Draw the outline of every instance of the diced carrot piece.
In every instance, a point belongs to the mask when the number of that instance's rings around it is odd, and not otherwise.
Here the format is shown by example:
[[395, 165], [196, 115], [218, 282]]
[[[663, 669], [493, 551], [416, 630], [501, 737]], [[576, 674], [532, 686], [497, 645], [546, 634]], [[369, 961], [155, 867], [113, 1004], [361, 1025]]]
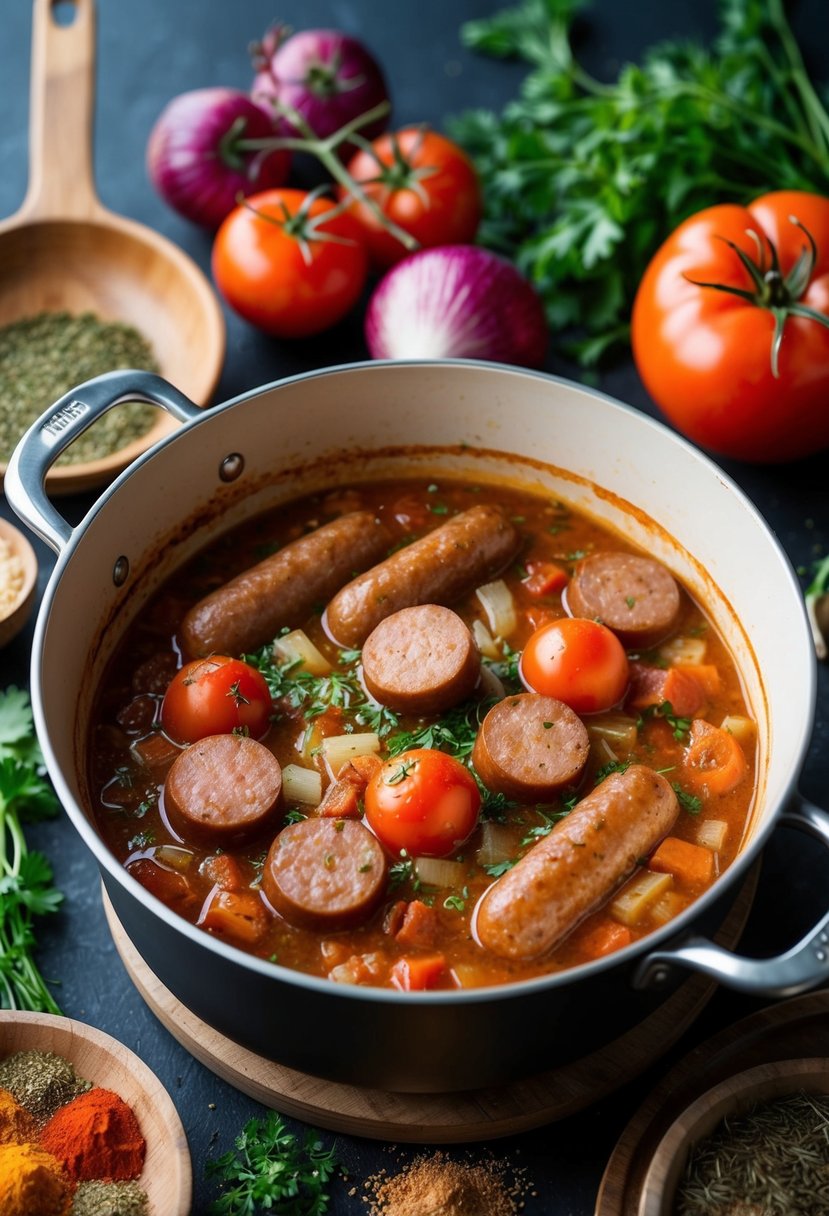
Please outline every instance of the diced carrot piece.
[[522, 584], [531, 595], [538, 596], [553, 594], [562, 590], [567, 584], [569, 580], [567, 571], [556, 563], [548, 561], [533, 561], [526, 564], [528, 576], [522, 580]]
[[636, 662], [630, 662], [630, 681], [627, 703], [629, 707], [640, 710], [668, 702], [673, 713], [680, 717], [691, 717], [703, 707], [708, 699], [703, 683], [692, 674], [696, 669], [692, 667], [676, 667], [663, 669]]
[[198, 922], [201, 927], [250, 945], [257, 943], [267, 930], [269, 918], [263, 902], [255, 893], [250, 891], [234, 892], [215, 888], [202, 909]]
[[672, 874], [676, 881], [695, 888], [706, 887], [714, 878], [714, 855], [711, 850], [675, 837], [669, 836], [662, 841], [650, 858], [648, 864], [650, 869], [659, 872]]
[[600, 958], [612, 953], [630, 944], [633, 938], [630, 928], [611, 919], [600, 921], [577, 933], [576, 944], [579, 951], [587, 960]]
[[708, 699], [712, 699], [719, 694], [721, 687], [721, 679], [719, 669], [713, 664], [677, 664], [672, 670], [679, 671], [691, 676], [699, 682], [703, 688]]
[[730, 792], [744, 779], [748, 771], [748, 763], [739, 742], [728, 732], [702, 719], [695, 719], [691, 726], [689, 743], [685, 751], [684, 763], [693, 784], [709, 795], [722, 795]]
[[165, 869], [148, 858], [142, 858], [127, 866], [128, 873], [138, 881], [152, 894], [168, 905], [193, 898], [192, 889], [186, 877], [181, 873]]
[[425, 990], [436, 986], [446, 969], [446, 961], [442, 954], [424, 956], [401, 956], [391, 968], [390, 978], [393, 986], [404, 991]]
[[388, 907], [385, 913], [383, 921], [383, 932], [390, 936], [395, 936], [401, 927], [403, 923], [408, 905], [405, 900], [397, 900]]
[[[379, 756], [368, 754], [354, 756], [344, 768], [353, 770], [353, 774], [347, 774], [356, 786], [355, 774], [364, 787], [369, 783], [382, 766], [383, 762]], [[341, 778], [345, 775], [342, 770], [338, 776]]]
[[324, 817], [343, 818], [359, 818], [361, 814], [360, 803], [360, 792], [354, 785], [344, 780], [336, 780], [329, 785], [317, 810], [317, 814]]
[[439, 919], [436, 910], [419, 900], [413, 900], [407, 904], [402, 925], [396, 934], [396, 940], [405, 947], [428, 947], [434, 945]]
[[242, 890], [246, 885], [239, 862], [232, 856], [225, 854], [217, 854], [206, 857], [200, 867], [200, 873], [215, 885], [224, 890], [233, 891]]
[[134, 755], [142, 764], [151, 769], [159, 769], [171, 764], [181, 752], [180, 748], [174, 744], [163, 734], [159, 732], [154, 732], [134, 742], [131, 749]]
[[539, 629], [555, 620], [560, 619], [560, 615], [548, 607], [540, 604], [536, 605], [527, 606], [524, 616], [532, 631]]

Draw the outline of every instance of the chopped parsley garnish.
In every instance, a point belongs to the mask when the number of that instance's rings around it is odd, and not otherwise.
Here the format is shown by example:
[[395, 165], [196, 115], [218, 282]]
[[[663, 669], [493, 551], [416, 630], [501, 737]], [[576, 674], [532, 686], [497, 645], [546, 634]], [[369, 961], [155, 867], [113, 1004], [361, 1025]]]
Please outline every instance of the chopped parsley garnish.
[[702, 808], [702, 802], [699, 797], [688, 792], [677, 782], [673, 782], [672, 787], [682, 808], [693, 815], [699, 814]]
[[684, 741], [688, 738], [693, 719], [676, 715], [669, 701], [665, 701], [658, 705], [646, 707], [642, 712], [637, 725], [640, 730], [647, 718], [660, 717], [665, 719], [671, 728], [674, 738], [680, 741]]

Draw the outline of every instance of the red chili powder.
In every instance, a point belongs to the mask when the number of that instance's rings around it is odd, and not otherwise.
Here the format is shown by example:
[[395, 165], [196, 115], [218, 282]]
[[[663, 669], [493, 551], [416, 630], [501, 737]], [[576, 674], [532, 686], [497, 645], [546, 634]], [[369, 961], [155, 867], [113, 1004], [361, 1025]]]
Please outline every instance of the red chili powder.
[[42, 1130], [40, 1143], [60, 1161], [73, 1181], [105, 1180], [110, 1181], [125, 1181], [137, 1178], [143, 1167], [146, 1145], [134, 1112], [118, 1095], [111, 1091], [97, 1087], [80, 1095], [57, 1111]]

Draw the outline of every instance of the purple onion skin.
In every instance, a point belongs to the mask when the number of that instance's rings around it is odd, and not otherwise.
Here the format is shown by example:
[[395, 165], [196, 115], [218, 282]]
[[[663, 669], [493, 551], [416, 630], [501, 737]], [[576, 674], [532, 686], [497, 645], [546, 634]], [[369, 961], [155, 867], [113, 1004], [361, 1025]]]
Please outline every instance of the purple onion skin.
[[206, 228], [215, 229], [236, 205], [239, 194], [247, 195], [284, 184], [290, 168], [290, 154], [283, 150], [260, 152], [230, 151], [223, 155], [223, 142], [236, 122], [240, 127], [239, 139], [271, 138], [277, 134], [274, 122], [265, 110], [240, 91], [221, 86], [185, 92], [170, 101], [159, 116], [150, 135], [147, 151], [147, 167], [150, 178], [161, 197], [182, 216]]
[[[362, 43], [336, 30], [318, 29], [301, 31], [282, 40], [282, 28], [275, 27], [264, 36], [255, 65], [258, 69], [250, 92], [254, 100], [265, 106], [270, 102], [282, 103], [298, 111], [318, 138], [326, 138], [347, 123], [389, 98], [383, 74], [378, 64]], [[361, 134], [369, 140], [382, 133], [388, 124], [384, 117], [361, 129]], [[286, 134], [299, 135], [288, 119], [282, 118], [281, 128]]]
[[455, 245], [425, 249], [410, 255], [390, 269], [377, 285], [369, 301], [365, 321], [365, 336], [371, 358], [469, 358], [535, 368], [544, 364], [549, 338], [542, 302], [533, 287], [508, 260], [477, 246]]

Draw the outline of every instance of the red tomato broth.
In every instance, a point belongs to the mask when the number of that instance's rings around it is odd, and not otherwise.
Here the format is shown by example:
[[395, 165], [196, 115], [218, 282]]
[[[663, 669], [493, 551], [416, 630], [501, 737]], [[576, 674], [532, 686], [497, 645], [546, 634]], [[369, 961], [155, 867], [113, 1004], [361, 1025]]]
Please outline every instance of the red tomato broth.
[[[182, 661], [176, 634], [185, 611], [210, 591], [280, 547], [346, 511], [370, 508], [384, 521], [400, 546], [442, 524], [448, 516], [495, 497], [521, 531], [523, 546], [518, 559], [500, 576], [510, 586], [518, 622], [507, 642], [518, 653], [539, 624], [565, 615], [560, 589], [541, 596], [525, 584], [530, 563], [555, 562], [571, 573], [580, 556], [598, 551], [639, 552], [621, 538], [565, 505], [533, 493], [441, 479], [439, 486], [423, 480], [372, 483], [306, 497], [252, 521], [226, 535], [170, 577], [122, 639], [96, 694], [87, 761], [98, 830], [115, 855], [137, 879], [188, 921], [199, 923], [218, 887], [210, 858], [222, 852], [176, 836], [164, 812], [163, 783], [178, 747], [149, 750], [160, 758], [152, 768], [140, 759], [143, 739], [161, 738], [160, 709], [166, 684]], [[588, 916], [546, 956], [526, 963], [492, 956], [475, 942], [470, 921], [477, 901], [494, 880], [476, 861], [488, 808], [470, 838], [448, 857], [462, 864], [461, 880], [450, 888], [434, 889], [421, 885], [404, 858], [390, 856], [388, 891], [379, 909], [360, 927], [328, 933], [294, 927], [269, 909], [263, 933], [252, 942], [249, 919], [238, 932], [216, 935], [254, 955], [309, 974], [376, 986], [398, 986], [401, 958], [445, 956], [447, 966], [432, 981], [440, 988], [504, 983], [561, 970], [589, 961], [591, 939], [625, 945], [660, 927], [666, 915], [663, 900], [622, 933], [606, 932], [613, 896]], [[329, 778], [319, 748], [324, 737], [342, 733], [350, 715], [334, 705], [311, 717], [276, 698], [281, 716], [261, 740], [282, 764], [313, 765], [323, 776], [323, 793]], [[719, 726], [726, 714], [748, 716], [739, 676], [726, 646], [700, 606], [682, 589], [680, 614], [671, 637], [705, 639], [704, 664], [717, 667], [721, 686], [697, 715]], [[753, 799], [757, 763], [751, 747], [746, 780], [730, 793], [704, 798], [698, 815], [682, 809], [671, 835], [696, 843], [700, 824], [713, 819], [727, 824], [725, 842], [715, 857], [715, 875], [726, 869], [738, 852]], [[563, 805], [589, 793], [607, 756], [594, 739], [582, 781], [549, 806], [494, 807], [514, 859], [526, 852], [533, 840], [546, 833]], [[634, 761], [665, 771], [690, 794], [699, 792], [685, 778], [682, 763], [688, 737], [674, 738], [675, 723], [658, 713], [644, 713], [632, 752], [615, 751], [620, 762]], [[428, 942], [416, 948], [396, 941], [390, 908], [417, 899], [433, 909]], [[270, 830], [242, 847], [227, 850], [238, 862], [245, 891], [259, 892], [259, 876], [274, 833]], [[296, 622], [331, 663], [348, 676], [355, 664], [339, 662], [339, 648], [327, 637], [317, 612], [310, 619]], [[468, 623], [486, 618], [474, 591], [451, 606]], [[667, 911], [674, 916], [701, 894], [674, 881]], [[399, 726], [381, 740], [383, 760], [394, 734], [422, 729], [425, 720], [399, 715]], [[313, 807], [285, 804], [283, 816], [314, 814]], [[652, 660], [658, 648], [637, 658]], [[220, 922], [232, 928], [232, 915]], [[524, 691], [516, 682], [507, 691]], [[312, 755], [303, 760], [303, 743]], [[641, 868], [626, 883], [635, 884]]]

